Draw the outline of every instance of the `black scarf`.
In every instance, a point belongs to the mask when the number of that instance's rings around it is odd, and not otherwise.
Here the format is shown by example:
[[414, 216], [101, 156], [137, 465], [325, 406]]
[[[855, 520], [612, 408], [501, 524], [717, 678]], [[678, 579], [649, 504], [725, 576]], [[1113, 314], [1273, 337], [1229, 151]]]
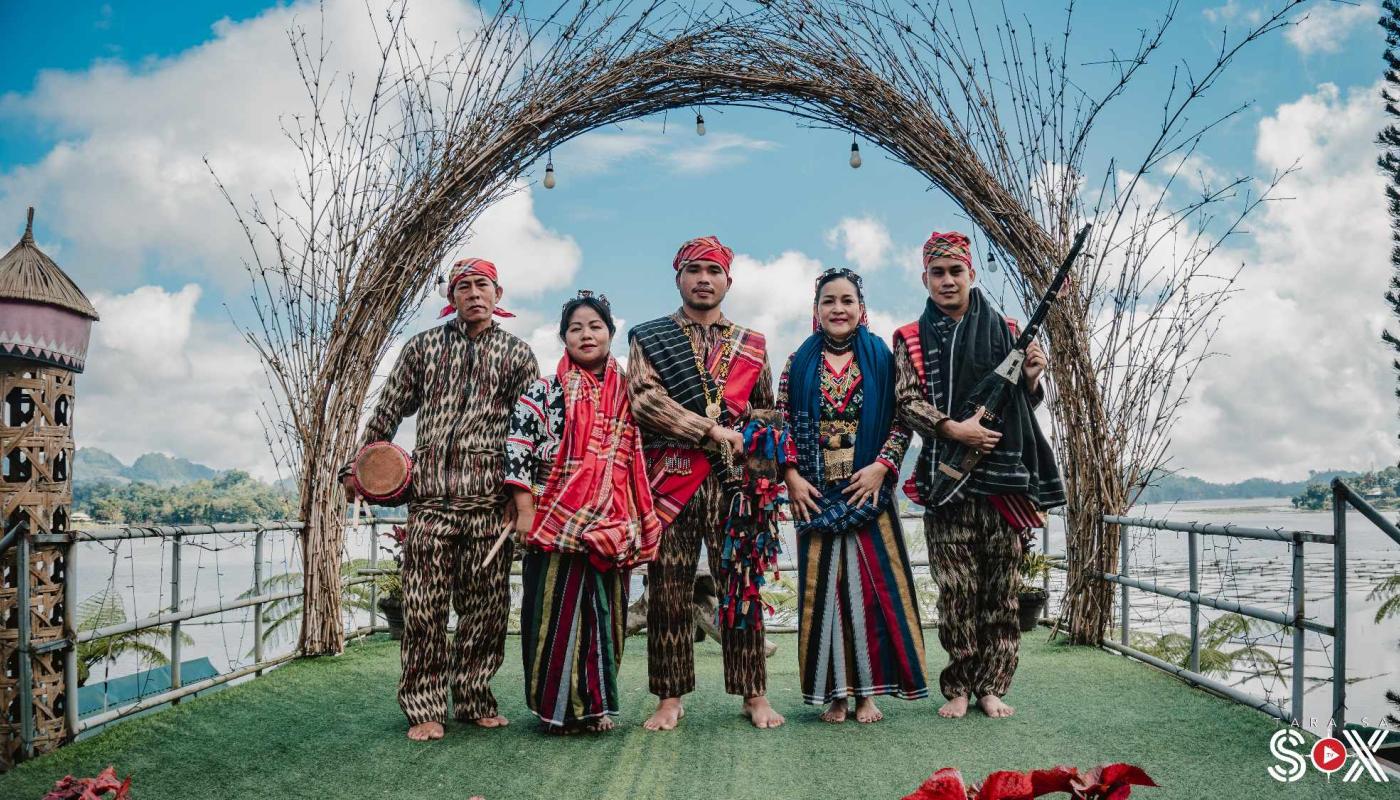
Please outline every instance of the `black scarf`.
[[[960, 321], [952, 320], [930, 298], [918, 323], [929, 398], [940, 411], [960, 419], [979, 380], [993, 372], [1015, 344], [1004, 317], [974, 287], [968, 309]], [[1041, 511], [1066, 504], [1065, 493], [1052, 448], [1039, 427], [1026, 391], [1014, 391], [1003, 413], [1002, 437], [996, 448], [982, 459], [958, 496], [1025, 494]], [[916, 463], [915, 477], [923, 497], [929, 497], [935, 448], [925, 444]]]

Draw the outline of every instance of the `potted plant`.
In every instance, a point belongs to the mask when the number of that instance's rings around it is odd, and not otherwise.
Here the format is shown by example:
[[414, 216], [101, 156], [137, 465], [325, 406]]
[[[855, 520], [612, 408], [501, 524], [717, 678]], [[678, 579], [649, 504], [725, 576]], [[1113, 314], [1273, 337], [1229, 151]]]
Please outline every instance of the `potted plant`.
[[1019, 566], [1019, 623], [1022, 632], [1029, 632], [1034, 630], [1047, 599], [1047, 594], [1039, 584], [1049, 574], [1050, 562], [1044, 553], [1026, 551]]
[[374, 577], [378, 595], [377, 606], [383, 614], [392, 638], [396, 640], [402, 640], [404, 622], [402, 605], [403, 593], [400, 570], [402, 561], [402, 547], [406, 532], [404, 527], [395, 525], [389, 532], [382, 535], [391, 540], [392, 546], [381, 546], [381, 550], [391, 557], [395, 566], [394, 571], [387, 571]]

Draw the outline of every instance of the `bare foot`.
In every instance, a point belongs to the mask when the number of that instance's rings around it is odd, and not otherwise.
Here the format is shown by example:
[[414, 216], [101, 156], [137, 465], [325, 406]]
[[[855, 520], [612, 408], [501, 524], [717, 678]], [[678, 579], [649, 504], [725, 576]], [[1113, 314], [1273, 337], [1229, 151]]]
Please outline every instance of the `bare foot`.
[[504, 727], [509, 724], [509, 720], [501, 715], [494, 715], [496, 716], [483, 717], [472, 720], [473, 723], [480, 727], [490, 729]]
[[664, 698], [659, 701], [657, 708], [653, 713], [644, 723], [644, 728], [651, 731], [664, 730], [671, 730], [676, 728], [684, 713], [680, 698]]
[[847, 716], [848, 708], [846, 699], [840, 699], [832, 702], [828, 708], [820, 716], [821, 721], [832, 724], [839, 724], [844, 722]]
[[442, 723], [434, 721], [430, 721], [411, 726], [408, 731], [407, 736], [411, 741], [425, 741], [442, 739], [444, 735], [444, 727]]
[[983, 695], [979, 697], [979, 705], [986, 715], [993, 718], [1000, 718], [1009, 717], [1014, 713], [1014, 709], [1006, 704], [997, 695]]
[[856, 719], [858, 723], [867, 724], [877, 722], [883, 719], [883, 714], [876, 705], [873, 697], [866, 697], [858, 700], [856, 711]]
[[965, 716], [968, 708], [968, 698], [965, 696], [958, 696], [948, 701], [939, 709], [938, 714], [944, 718], [955, 719]]
[[765, 695], [757, 695], [745, 699], [742, 712], [752, 723], [756, 728], [765, 729], [780, 727], [785, 721], [784, 717], [774, 710]]
[[615, 729], [615, 721], [609, 716], [604, 716], [591, 722], [587, 727], [588, 730], [594, 732], [606, 732]]

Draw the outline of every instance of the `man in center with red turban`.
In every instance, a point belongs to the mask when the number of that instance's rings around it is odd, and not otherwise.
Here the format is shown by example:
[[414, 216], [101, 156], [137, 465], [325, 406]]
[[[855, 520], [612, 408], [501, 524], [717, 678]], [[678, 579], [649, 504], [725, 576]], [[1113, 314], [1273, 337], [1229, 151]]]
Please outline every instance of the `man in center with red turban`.
[[[684, 714], [681, 697], [695, 689], [693, 591], [701, 544], [706, 546], [711, 574], [719, 576], [727, 510], [720, 479], [723, 447], [737, 455], [743, 448], [741, 429], [753, 409], [773, 409], [775, 400], [764, 335], [731, 322], [720, 309], [730, 285], [733, 251], [712, 235], [686, 241], [672, 261], [682, 305], [675, 313], [632, 328], [628, 375], [633, 414], [642, 429], [656, 512], [664, 526], [658, 556], [648, 567], [648, 658], [650, 691], [659, 698], [658, 708], [644, 724], [649, 731], [674, 729]], [[765, 643], [762, 629], [721, 627], [726, 692], [744, 697], [743, 711], [756, 728], [774, 728], [784, 722], [766, 698]]]

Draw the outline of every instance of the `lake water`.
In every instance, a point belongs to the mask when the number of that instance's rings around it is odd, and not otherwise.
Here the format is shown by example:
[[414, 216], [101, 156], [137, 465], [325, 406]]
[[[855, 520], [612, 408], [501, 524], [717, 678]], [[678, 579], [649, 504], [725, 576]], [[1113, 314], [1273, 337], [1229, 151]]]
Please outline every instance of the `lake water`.
[[[1353, 682], [1348, 688], [1349, 721], [1376, 721], [1388, 711], [1385, 690], [1400, 691], [1400, 618], [1377, 624], [1373, 619], [1380, 602], [1367, 597], [1381, 578], [1400, 572], [1400, 547], [1355, 512], [1348, 514], [1348, 665]], [[82, 544], [78, 555], [79, 597], [107, 590], [121, 596], [129, 618], [153, 615], [171, 606], [170, 542], [148, 540], [132, 542]], [[1288, 614], [1292, 563], [1287, 544], [1202, 536], [1200, 573], [1202, 592]], [[252, 585], [252, 535], [188, 537], [182, 546], [180, 606], [187, 608], [237, 596]], [[1198, 501], [1140, 507], [1132, 515], [1184, 521], [1331, 532], [1332, 512], [1298, 511], [1283, 499]], [[207, 657], [219, 671], [250, 663], [253, 644], [251, 608], [184, 622], [183, 629], [195, 642], [183, 648], [182, 659]], [[1133, 529], [1129, 574], [1166, 586], [1187, 589], [1187, 536], [1179, 533]], [[1250, 643], [1280, 662], [1279, 675], [1234, 673], [1227, 681], [1287, 708], [1291, 694], [1291, 639], [1281, 635], [1277, 626], [1263, 625], [1249, 636], [1220, 646], [1227, 653]], [[1130, 629], [1155, 635], [1188, 631], [1188, 604], [1135, 590], [1130, 592]], [[1325, 727], [1331, 708], [1331, 684], [1312, 680], [1331, 677], [1331, 638], [1308, 634], [1306, 668], [1309, 686], [1303, 716], [1318, 719], [1314, 729]], [[1332, 624], [1333, 575], [1331, 546], [1311, 544], [1306, 547], [1305, 592], [1309, 618]], [[264, 576], [299, 572], [301, 555], [293, 533], [266, 534]], [[141, 670], [140, 660], [129, 655], [94, 667], [90, 683]], [[370, 541], [367, 528], [350, 534], [346, 547], [347, 558], [365, 558]], [[296, 643], [295, 622], [265, 650], [269, 657], [290, 651]], [[912, 555], [917, 559], [924, 551], [918, 519], [904, 520]], [[1052, 516], [1048, 552], [1064, 553], [1063, 520]], [[1052, 584], [1051, 609], [1057, 609], [1064, 575], [1056, 572]], [[367, 623], [367, 614], [346, 613], [347, 629]], [[1202, 627], [1220, 613], [1202, 608]], [[791, 529], [783, 561], [791, 560]], [[925, 615], [932, 619], [935, 610], [926, 602]], [[1112, 637], [1118, 635], [1116, 611]]]

